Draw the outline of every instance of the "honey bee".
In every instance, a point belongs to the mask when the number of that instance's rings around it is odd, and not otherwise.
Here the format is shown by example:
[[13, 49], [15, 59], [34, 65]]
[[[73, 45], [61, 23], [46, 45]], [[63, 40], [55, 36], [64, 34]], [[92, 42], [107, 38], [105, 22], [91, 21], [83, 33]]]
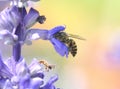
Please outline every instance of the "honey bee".
[[56, 67], [54, 66], [56, 65], [52, 65], [48, 63], [48, 62], [44, 60], [40, 60], [39, 63], [44, 65], [45, 66], [45, 70], [49, 71], [50, 70]]
[[68, 47], [69, 53], [71, 53], [72, 56], [75, 57], [77, 53], [77, 46], [74, 40], [73, 39], [69, 39], [71, 38], [69, 37], [74, 38], [81, 40], [85, 40], [85, 39], [77, 35], [69, 34], [68, 34], [64, 32], [59, 32], [55, 34], [54, 37], [55, 38], [62, 42]]

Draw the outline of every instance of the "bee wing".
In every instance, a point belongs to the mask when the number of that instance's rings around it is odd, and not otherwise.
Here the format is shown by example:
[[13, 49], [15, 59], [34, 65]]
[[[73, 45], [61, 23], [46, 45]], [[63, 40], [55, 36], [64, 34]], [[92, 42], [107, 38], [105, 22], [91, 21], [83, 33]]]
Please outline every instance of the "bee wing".
[[70, 37], [75, 38], [81, 40], [87, 40], [85, 38], [81, 37], [78, 35], [71, 34], [67, 34], [69, 38]]

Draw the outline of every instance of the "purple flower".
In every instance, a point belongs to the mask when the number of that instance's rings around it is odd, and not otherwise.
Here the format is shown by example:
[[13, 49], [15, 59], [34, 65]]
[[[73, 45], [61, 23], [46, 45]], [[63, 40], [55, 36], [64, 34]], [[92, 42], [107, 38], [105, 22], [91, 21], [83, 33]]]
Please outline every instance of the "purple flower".
[[41, 0], [0, 0], [0, 2], [9, 2], [11, 6], [24, 7], [25, 7], [29, 6], [29, 2], [31, 2], [29, 1], [36, 2]]
[[26, 42], [27, 42], [31, 43], [29, 41], [35, 40], [39, 39], [48, 40], [52, 43], [55, 49], [61, 56], [65, 56], [65, 54], [67, 58], [68, 54], [68, 47], [63, 43], [55, 38], [54, 37], [55, 34], [59, 32], [64, 30], [65, 28], [65, 26], [59, 26], [55, 27], [50, 30], [35, 29], [31, 29], [26, 31], [26, 38], [25, 36]]
[[36, 59], [33, 60], [30, 65], [27, 65], [24, 59], [22, 57], [19, 61], [19, 62], [16, 63], [14, 59], [13, 58], [9, 58], [7, 61], [3, 62], [1, 56], [0, 59], [0, 89], [56, 89], [54, 85], [54, 81], [55, 82], [58, 80], [58, 76], [56, 75], [51, 77], [49, 81], [48, 79], [48, 81], [45, 85], [45, 79], [44, 81], [45, 74], [43, 70], [41, 65], [40, 65]]
[[24, 43], [25, 44], [29, 45], [32, 44], [32, 40], [37, 40], [39, 39], [46, 40], [50, 41], [53, 45], [57, 53], [58, 53], [62, 56], [68, 56], [69, 49], [68, 48], [64, 43], [55, 37], [55, 35], [64, 30], [65, 30], [65, 26], [57, 26], [49, 30], [45, 29], [37, 29], [31, 28], [34, 24], [38, 22], [41, 24], [43, 24], [46, 19], [45, 16], [41, 15], [40, 15], [38, 11], [32, 8], [30, 9], [28, 13], [27, 12], [25, 7], [28, 3], [28, 1], [33, 1], [35, 2], [40, 0], [2, 0], [5, 1], [10, 1], [11, 3], [11, 7], [4, 9], [0, 14], [0, 38], [2, 41], [3, 39], [5, 44], [12, 45], [12, 57], [5, 61], [3, 61], [1, 55], [0, 56], [0, 89], [60, 89], [55, 87], [54, 83], [58, 80], [58, 76], [57, 75], [53, 76], [46, 82], [44, 79], [44, 77], [46, 77], [45, 71], [43, 70], [43, 66], [38, 61], [34, 59], [31, 63], [30, 65], [27, 65], [24, 59], [22, 58], [21, 53], [21, 49]]
[[[19, 43], [23, 44], [25, 43], [29, 45], [32, 44], [32, 40], [36, 40], [39, 39], [48, 40], [52, 43], [55, 49], [61, 56], [65, 56], [65, 54], [67, 58], [68, 54], [68, 47], [63, 43], [57, 39], [55, 39], [54, 35], [59, 32], [64, 30], [65, 28], [65, 26], [59, 26], [55, 27], [50, 30], [42, 29], [31, 29], [32, 26], [37, 22], [44, 22], [45, 19], [44, 16], [40, 16], [39, 13], [39, 12], [32, 8], [30, 10], [28, 13], [27, 15], [27, 13], [25, 9], [26, 8], [21, 8], [23, 9], [22, 16], [19, 12], [19, 10], [16, 6], [12, 6], [14, 7], [8, 8], [4, 10], [0, 13], [0, 39], [4, 39], [6, 45], [7, 44], [11, 44], [13, 45], [19, 42]], [[15, 33], [18, 33], [18, 35], [16, 35]], [[20, 36], [18, 37], [19, 34], [20, 35], [22, 36]], [[20, 32], [19, 30], [20, 28]]]

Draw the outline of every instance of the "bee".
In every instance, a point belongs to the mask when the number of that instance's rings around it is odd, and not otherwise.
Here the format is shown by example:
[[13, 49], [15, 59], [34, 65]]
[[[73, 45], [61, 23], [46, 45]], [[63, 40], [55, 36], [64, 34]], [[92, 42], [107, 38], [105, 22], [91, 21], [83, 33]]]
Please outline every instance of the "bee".
[[45, 66], [45, 70], [49, 71], [50, 70], [56, 67], [54, 66], [56, 65], [52, 65], [48, 63], [48, 62], [44, 60], [40, 60], [39, 63], [44, 65]]
[[[76, 38], [76, 39], [85, 40], [85, 39], [77, 35], [73, 35], [73, 34], [68, 34], [64, 32], [58, 32], [58, 33], [54, 34], [54, 38], [58, 39], [60, 41], [65, 44], [68, 47], [69, 53], [71, 53], [72, 56], [75, 57], [77, 53], [77, 45], [76, 45], [76, 42], [72, 39], [71, 38]], [[72, 37], [70, 38], [70, 37]]]

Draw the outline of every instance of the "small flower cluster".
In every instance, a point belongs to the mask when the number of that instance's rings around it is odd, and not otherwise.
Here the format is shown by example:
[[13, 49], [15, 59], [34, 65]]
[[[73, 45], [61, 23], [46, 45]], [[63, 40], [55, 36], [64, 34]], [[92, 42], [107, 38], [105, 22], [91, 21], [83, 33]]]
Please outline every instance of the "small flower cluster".
[[53, 83], [57, 81], [58, 80], [58, 76], [56, 75], [51, 77], [49, 81], [45, 84], [44, 83], [44, 71], [43, 71], [41, 66], [36, 59], [33, 60], [30, 65], [27, 65], [24, 59], [22, 57], [19, 61], [19, 62], [16, 63], [14, 59], [13, 58], [9, 58], [7, 61], [3, 62], [1, 56], [0, 58], [0, 89], [56, 89]]
[[35, 29], [31, 28], [34, 24], [38, 22], [41, 24], [46, 20], [45, 16], [39, 14], [39, 12], [33, 8], [30, 9], [28, 13], [27, 13], [26, 9], [26, 5], [28, 2], [29, 1], [33, 1], [35, 2], [40, 0], [3, 0], [5, 1], [9, 1], [11, 2], [11, 6], [3, 10], [0, 14], [0, 39], [3, 40], [4, 40], [4, 44], [10, 45], [14, 48], [13, 49], [12, 57], [5, 61], [4, 62], [0, 54], [0, 89], [59, 89], [54, 86], [54, 81], [55, 83], [58, 79], [58, 76], [56, 75], [51, 77], [49, 81], [46, 84], [44, 80], [45, 75], [40, 64], [37, 60], [33, 60], [30, 65], [27, 65], [24, 59], [22, 58], [21, 53], [21, 47], [25, 44], [30, 45], [32, 44], [32, 40], [36, 40], [40, 39], [45, 40], [49, 40], [53, 45], [57, 53], [58, 53], [62, 56], [68, 56], [68, 47], [63, 43], [54, 37], [55, 34], [65, 29], [65, 26], [57, 26], [51, 29], [52, 30], [40, 29]]

